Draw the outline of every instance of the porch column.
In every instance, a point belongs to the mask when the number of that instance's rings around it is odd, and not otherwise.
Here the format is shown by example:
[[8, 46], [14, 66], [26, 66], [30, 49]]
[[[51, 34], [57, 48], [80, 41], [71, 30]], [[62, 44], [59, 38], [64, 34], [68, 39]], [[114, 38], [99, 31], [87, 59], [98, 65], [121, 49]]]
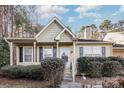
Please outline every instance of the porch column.
[[72, 69], [72, 74], [73, 82], [75, 82], [75, 68], [76, 56], [76, 51], [75, 53], [76, 50], [75, 41], [73, 41], [73, 56]]
[[36, 42], [34, 42], [34, 62], [37, 62], [36, 57]]
[[16, 51], [17, 55], [16, 53], [16, 60], [17, 58], [16, 63], [18, 66], [19, 62], [19, 48], [20, 47], [16, 46]]
[[10, 42], [10, 65], [13, 65], [13, 44], [14, 43]]
[[59, 58], [59, 41], [57, 41], [57, 58]]

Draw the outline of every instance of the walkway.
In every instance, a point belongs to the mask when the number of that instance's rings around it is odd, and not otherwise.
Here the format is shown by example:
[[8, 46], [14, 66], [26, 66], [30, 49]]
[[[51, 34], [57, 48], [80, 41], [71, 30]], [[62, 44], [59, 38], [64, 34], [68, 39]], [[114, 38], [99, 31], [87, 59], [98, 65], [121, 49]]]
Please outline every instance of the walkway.
[[72, 74], [70, 70], [71, 69], [66, 67], [64, 72], [64, 76], [61, 86], [60, 84], [60, 88], [82, 88], [81, 85], [81, 83], [75, 82], [72, 81]]

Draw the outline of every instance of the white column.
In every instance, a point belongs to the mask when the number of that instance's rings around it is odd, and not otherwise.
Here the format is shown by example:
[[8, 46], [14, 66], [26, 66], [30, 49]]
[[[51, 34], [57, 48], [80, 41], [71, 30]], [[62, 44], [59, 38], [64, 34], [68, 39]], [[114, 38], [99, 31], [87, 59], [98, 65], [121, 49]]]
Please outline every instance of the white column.
[[36, 42], [34, 42], [34, 62], [37, 62], [36, 57]]
[[13, 65], [13, 44], [14, 43], [10, 42], [10, 65]]
[[59, 41], [57, 41], [57, 58], [59, 58]]
[[76, 58], [76, 51], [75, 53], [76, 50], [75, 41], [73, 41], [73, 56], [72, 69], [72, 74], [73, 82], [75, 82], [75, 69], [76, 67], [75, 68], [76, 64], [75, 66]]
[[17, 58], [16, 62], [17, 66], [19, 63], [19, 48], [20, 47], [16, 46], [16, 60]]

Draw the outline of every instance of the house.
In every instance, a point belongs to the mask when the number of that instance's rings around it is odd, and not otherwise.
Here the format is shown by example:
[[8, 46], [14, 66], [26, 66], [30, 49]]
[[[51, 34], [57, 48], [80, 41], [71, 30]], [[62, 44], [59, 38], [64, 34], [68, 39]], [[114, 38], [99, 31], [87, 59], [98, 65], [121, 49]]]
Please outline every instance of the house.
[[113, 56], [117, 57], [121, 57], [124, 58], [124, 45], [120, 44], [114, 44], [113, 47]]
[[[33, 65], [40, 64], [40, 62], [43, 58], [50, 57], [55, 57], [62, 58], [67, 62], [72, 63], [72, 72], [73, 80], [74, 80], [76, 72], [76, 62], [77, 58], [84, 56], [104, 56], [102, 57], [112, 56], [112, 43], [104, 41], [99, 40], [83, 39], [78, 39], [75, 34], [71, 31], [56, 17], [54, 17], [35, 37], [31, 38], [6, 38], [10, 45], [10, 65]], [[16, 54], [14, 56], [14, 50]]]
[[110, 32], [112, 33], [107, 33], [107, 34], [104, 39], [104, 41], [114, 42], [113, 43], [113, 47], [112, 52], [113, 50], [113, 56], [118, 57], [123, 57], [124, 59], [124, 32]]

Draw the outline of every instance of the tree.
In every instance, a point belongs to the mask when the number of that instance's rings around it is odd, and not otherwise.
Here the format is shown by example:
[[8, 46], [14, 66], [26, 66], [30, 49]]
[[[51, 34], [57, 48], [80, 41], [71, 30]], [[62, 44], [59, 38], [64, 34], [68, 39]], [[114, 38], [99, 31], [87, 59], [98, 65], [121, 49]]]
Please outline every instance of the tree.
[[9, 47], [8, 43], [4, 42], [6, 41], [2, 39], [0, 39], [0, 68], [3, 66], [8, 65], [10, 61], [9, 62], [10, 56], [9, 54], [10, 50], [9, 52]]
[[112, 27], [111, 21], [109, 20], [105, 20], [100, 24], [99, 28], [105, 32], [105, 31], [108, 32]]
[[[34, 12], [36, 8], [36, 6], [31, 6], [15, 5], [1, 5], [0, 8], [0, 35], [3, 39], [3, 37], [8, 37], [8, 36], [12, 37], [14, 36], [18, 36], [20, 28], [21, 28], [22, 31], [23, 29], [22, 33], [24, 30], [27, 31], [29, 30], [25, 30], [27, 26], [29, 28], [30, 23], [32, 25], [33, 24], [31, 23], [35, 21], [33, 20], [34, 21], [31, 20], [35, 18], [33, 18], [32, 13], [37, 19], [36, 14], [36, 12]], [[33, 27], [31, 25], [31, 28]]]
[[122, 31], [124, 31], [124, 20], [119, 20], [118, 22], [119, 26], [119, 30]]

